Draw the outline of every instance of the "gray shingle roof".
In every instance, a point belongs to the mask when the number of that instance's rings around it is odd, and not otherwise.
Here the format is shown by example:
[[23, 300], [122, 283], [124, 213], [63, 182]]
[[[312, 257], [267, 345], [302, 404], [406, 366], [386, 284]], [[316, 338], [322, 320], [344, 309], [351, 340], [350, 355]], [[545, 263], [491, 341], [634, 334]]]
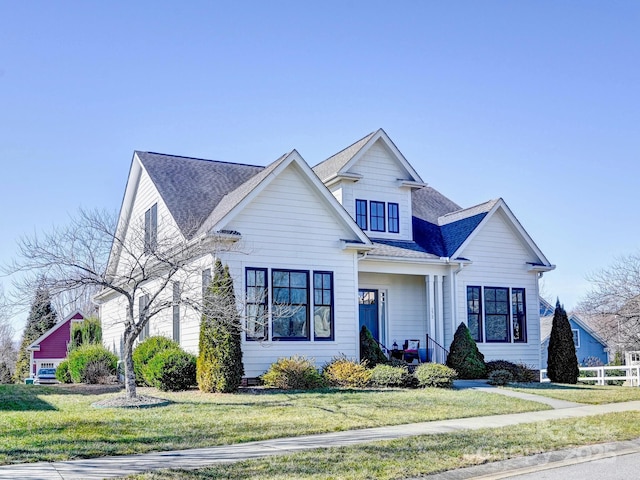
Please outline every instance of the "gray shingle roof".
[[371, 133], [322, 162], [313, 167], [314, 171], [319, 178], [324, 181], [339, 172], [362, 148], [376, 132], [371, 132]]
[[377, 238], [371, 239], [375, 247], [368, 254], [372, 256], [401, 257], [399, 258], [429, 259], [438, 259], [439, 256], [428, 252], [417, 243], [412, 241], [394, 240], [381, 239]]
[[247, 165], [146, 152], [135, 151], [136, 154], [158, 190], [162, 198], [184, 235], [188, 238], [192, 238], [195, 233], [204, 221], [227, 194], [235, 190], [241, 185], [265, 169], [261, 166]]

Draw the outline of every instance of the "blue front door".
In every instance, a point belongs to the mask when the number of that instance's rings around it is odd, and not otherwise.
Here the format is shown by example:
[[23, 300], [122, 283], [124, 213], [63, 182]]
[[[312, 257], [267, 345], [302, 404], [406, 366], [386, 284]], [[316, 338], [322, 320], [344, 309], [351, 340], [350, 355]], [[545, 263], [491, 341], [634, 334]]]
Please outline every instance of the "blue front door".
[[359, 328], [366, 326], [376, 340], [379, 341], [378, 302], [378, 290], [363, 289], [359, 289]]

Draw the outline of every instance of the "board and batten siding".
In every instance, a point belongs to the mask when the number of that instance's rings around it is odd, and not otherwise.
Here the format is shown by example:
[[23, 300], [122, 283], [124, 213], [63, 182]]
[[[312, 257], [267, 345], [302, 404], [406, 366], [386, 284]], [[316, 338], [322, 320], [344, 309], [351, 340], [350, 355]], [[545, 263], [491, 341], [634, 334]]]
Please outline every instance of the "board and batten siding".
[[[525, 288], [526, 304], [527, 342], [521, 343], [478, 343], [479, 348], [487, 361], [502, 359], [517, 363], [523, 363], [533, 368], [540, 369], [540, 330], [538, 278], [537, 273], [528, 271], [528, 262], [538, 262], [539, 260], [514, 231], [502, 212], [498, 210], [488, 220], [461, 254], [462, 257], [470, 259], [473, 263], [462, 270], [457, 276], [456, 283], [457, 289], [456, 293], [457, 323], [467, 322], [466, 299], [466, 286]], [[446, 342], [451, 343], [452, 338], [448, 338]]]
[[411, 189], [398, 186], [398, 179], [406, 179], [409, 175], [401, 165], [382, 144], [379, 140], [349, 169], [349, 173], [359, 174], [364, 177], [356, 182], [341, 181], [342, 190], [341, 201], [343, 206], [351, 216], [355, 219], [355, 200], [360, 199], [370, 201], [378, 201], [385, 202], [385, 210], [389, 202], [398, 203], [400, 220], [399, 227], [400, 233], [377, 232], [365, 231], [371, 237], [407, 240], [412, 240], [411, 203]]
[[[309, 271], [333, 271], [334, 291], [334, 341], [243, 341], [243, 358], [246, 377], [256, 377], [262, 374], [279, 358], [299, 354], [315, 360], [317, 366], [321, 366], [337, 355], [342, 353], [351, 358], [358, 356], [357, 277], [353, 274], [356, 270], [356, 253], [342, 249], [340, 239], [355, 237], [315, 188], [310, 188], [308, 180], [293, 163], [282, 172], [234, 218], [224, 228], [241, 232], [242, 238], [237, 251], [223, 254], [223, 260], [229, 264], [238, 297], [245, 294], [245, 268], [250, 267], [257, 268], [302, 270]], [[311, 312], [310, 325], [313, 332], [313, 312]], [[308, 281], [312, 289], [312, 276]]]

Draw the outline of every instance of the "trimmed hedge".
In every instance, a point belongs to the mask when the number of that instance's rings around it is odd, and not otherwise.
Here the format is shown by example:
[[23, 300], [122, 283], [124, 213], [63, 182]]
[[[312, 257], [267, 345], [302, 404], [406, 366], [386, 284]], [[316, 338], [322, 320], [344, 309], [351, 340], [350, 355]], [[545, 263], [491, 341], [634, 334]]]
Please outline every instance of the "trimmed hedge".
[[150, 359], [145, 369], [146, 379], [155, 387], [163, 391], [175, 391], [186, 390], [195, 385], [196, 385], [196, 357], [180, 349], [167, 349], [159, 352]]
[[370, 383], [375, 386], [380, 387], [411, 387], [415, 378], [410, 374], [407, 367], [386, 365], [378, 364], [372, 370]]
[[416, 369], [414, 373], [420, 387], [428, 387], [449, 388], [453, 388], [453, 381], [457, 376], [457, 372], [449, 367], [445, 365], [434, 363], [425, 363], [419, 365]]
[[101, 345], [93, 344], [87, 344], [79, 347], [70, 352], [68, 358], [68, 368], [72, 379], [74, 383], [94, 383], [99, 380], [101, 375], [111, 375], [115, 374], [118, 359], [116, 356]]
[[139, 343], [134, 350], [132, 356], [134, 367], [134, 371], [136, 379], [136, 384], [140, 386], [152, 386], [152, 384], [146, 377], [146, 369], [147, 365], [156, 354], [162, 351], [172, 349], [181, 349], [178, 343], [164, 336], [152, 336]]
[[461, 322], [455, 333], [449, 350], [449, 354], [447, 358], [447, 366], [455, 370], [461, 379], [471, 379], [486, 378], [486, 368], [484, 360], [484, 355], [480, 352], [467, 327], [464, 323]]
[[333, 386], [350, 387], [365, 387], [368, 383], [372, 375], [372, 371], [368, 369], [365, 362], [358, 362], [355, 360], [349, 359], [343, 356], [335, 358], [323, 368], [323, 375], [329, 385]]
[[64, 359], [58, 366], [55, 373], [56, 378], [59, 382], [67, 384], [73, 383], [73, 382], [69, 368], [69, 363], [68, 359]]
[[281, 389], [292, 389], [299, 390], [320, 388], [326, 385], [322, 376], [318, 371], [312, 361], [302, 356], [296, 356], [286, 358], [281, 358], [271, 365], [269, 369], [261, 378], [264, 384], [269, 387], [273, 387]]

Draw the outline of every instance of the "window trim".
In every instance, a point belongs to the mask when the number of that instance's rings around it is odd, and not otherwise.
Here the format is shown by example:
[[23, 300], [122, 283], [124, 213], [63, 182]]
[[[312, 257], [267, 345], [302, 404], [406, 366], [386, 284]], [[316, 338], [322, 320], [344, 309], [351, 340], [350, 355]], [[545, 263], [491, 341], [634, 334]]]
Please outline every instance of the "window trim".
[[[581, 330], [572, 328], [572, 335], [574, 342], [573, 342], [576, 349], [580, 348], [580, 331]], [[573, 332], [576, 332], [576, 336], [574, 338], [573, 336]], [[577, 343], [576, 341], [577, 338]]]
[[[335, 340], [334, 335], [335, 330], [334, 325], [334, 306], [335, 302], [334, 295], [334, 275], [332, 271], [313, 271], [312, 274], [313, 283], [312, 287], [313, 293], [312, 301], [314, 323], [313, 321], [313, 337], [314, 341], [326, 342]], [[327, 337], [320, 337], [316, 336], [315, 323], [315, 309], [318, 307], [329, 307], [329, 319], [330, 335]], [[329, 291], [330, 295], [330, 304], [321, 303], [319, 304], [316, 303], [316, 288], [315, 281], [316, 275], [329, 275], [330, 281]], [[323, 292], [328, 289], [325, 288], [324, 281], [322, 281], [322, 286], [321, 291]]]
[[[388, 202], [387, 207], [388, 223], [387, 221], [388, 229], [388, 233], [400, 233], [399, 203]], [[395, 207], [395, 218], [392, 214], [392, 207]], [[393, 230], [391, 226], [395, 224], [395, 228]], [[394, 221], [392, 224], [392, 220]]]
[[[356, 199], [355, 210], [355, 220], [359, 227], [363, 230], [368, 230], [368, 209], [367, 200], [360, 199]], [[358, 207], [363, 205], [364, 209], [364, 213], [360, 213]], [[359, 221], [363, 220], [364, 226]]]
[[[512, 343], [511, 332], [512, 327], [511, 322], [510, 287], [504, 287], [484, 286], [484, 300], [483, 304], [484, 308], [484, 316], [485, 324], [484, 322], [485, 342], [488, 343]], [[498, 291], [502, 291], [506, 290], [506, 295], [507, 299], [505, 303], [508, 311], [504, 314], [496, 313], [488, 313], [486, 289]], [[506, 321], [506, 339], [500, 340], [489, 339], [487, 334], [489, 329], [488, 330], [486, 319], [487, 315], [498, 316], [502, 316]], [[497, 304], [497, 300], [492, 301]]]
[[[278, 268], [272, 268], [271, 271], [271, 322], [272, 326], [271, 333], [271, 341], [307, 341], [311, 340], [310, 309], [311, 309], [310, 294], [310, 279], [309, 270], [288, 269]], [[273, 325], [277, 318], [282, 318], [276, 316], [275, 311], [276, 307], [275, 300], [274, 288], [284, 288], [282, 287], [275, 287], [274, 274], [279, 272], [292, 273], [304, 273], [306, 277], [306, 304], [295, 304], [298, 305], [304, 305], [306, 314], [305, 322], [306, 332], [306, 337], [298, 336], [275, 336], [275, 328]], [[287, 288], [291, 289], [290, 280]]]
[[[511, 330], [514, 343], [527, 343], [527, 334], [526, 293], [525, 288], [518, 287], [510, 288], [511, 306]], [[523, 311], [523, 317], [522, 321], [520, 339], [516, 339], [515, 336], [516, 319], [515, 316], [520, 312], [516, 312], [514, 306], [514, 292], [522, 291], [522, 299], [521, 303]]]
[[[526, 287], [501, 287], [481, 285], [466, 285], [466, 291], [467, 313], [467, 328], [469, 325], [469, 289], [475, 288], [479, 289], [480, 295], [480, 323], [479, 327], [482, 331], [481, 340], [473, 339], [478, 343], [502, 343], [519, 344], [528, 343], [528, 325], [526, 295]], [[502, 289], [507, 290], [508, 297], [507, 304], [508, 313], [506, 315], [508, 324], [507, 327], [508, 340], [487, 340], [487, 326], [486, 319], [487, 315], [486, 300], [486, 289]], [[515, 325], [513, 314], [514, 310], [513, 306], [513, 292], [522, 291], [523, 325], [522, 340], [516, 340], [513, 330]], [[503, 314], [494, 314], [498, 316]]]
[[[245, 337], [247, 341], [264, 341], [269, 339], [269, 330], [270, 317], [269, 310], [270, 300], [269, 295], [270, 291], [269, 278], [269, 273], [267, 268], [251, 267], [245, 267], [245, 290], [247, 310], [250, 305], [262, 305], [264, 308], [265, 323], [264, 321], [264, 336], [255, 336], [250, 334], [248, 325], [249, 321], [248, 312], [245, 318], [246, 328]], [[265, 280], [263, 301], [259, 302], [249, 302], [249, 296], [248, 292], [249, 286], [248, 276], [250, 272], [263, 272]]]
[[[484, 330], [483, 326], [484, 322], [483, 307], [483, 300], [482, 287], [475, 285], [467, 285], [467, 328], [469, 328], [469, 315], [478, 315], [478, 338], [473, 339], [478, 343], [483, 343], [484, 335]], [[473, 313], [469, 311], [469, 293], [470, 289], [477, 289], [478, 295], [478, 313]]]
[[173, 288], [172, 295], [172, 312], [173, 334], [173, 340], [180, 343], [181, 324], [180, 323], [180, 309], [181, 289], [180, 282], [174, 281], [172, 288]]
[[[369, 202], [370, 224], [370, 231], [375, 232], [386, 232], [386, 207], [385, 202], [372, 200]], [[381, 207], [381, 215], [374, 215], [373, 207]], [[380, 229], [379, 225], [380, 219], [382, 222], [382, 226]], [[374, 222], [374, 217], [377, 220]], [[376, 226], [374, 229], [374, 223]]]
[[[143, 322], [143, 317], [142, 313], [145, 308], [147, 308], [150, 302], [149, 299], [149, 294], [146, 294], [139, 297], [138, 310], [138, 314], [139, 322]], [[148, 317], [146, 323], [138, 335], [138, 339], [140, 342], [150, 337], [150, 320]]]
[[145, 211], [144, 220], [145, 231], [144, 232], [144, 254], [151, 254], [157, 247], [157, 233], [158, 228], [157, 215], [157, 202]]

